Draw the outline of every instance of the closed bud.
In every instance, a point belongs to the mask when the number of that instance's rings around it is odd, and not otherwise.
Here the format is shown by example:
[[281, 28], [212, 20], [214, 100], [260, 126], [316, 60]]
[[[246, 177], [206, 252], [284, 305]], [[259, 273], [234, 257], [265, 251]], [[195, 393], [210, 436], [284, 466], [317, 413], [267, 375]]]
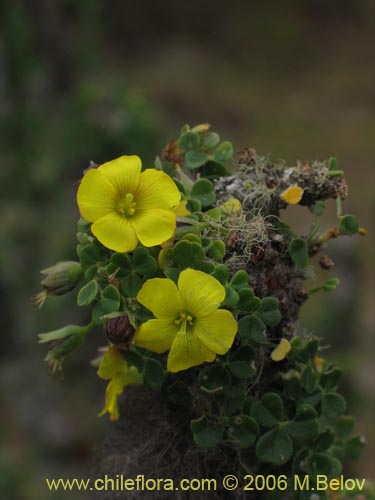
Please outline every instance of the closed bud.
[[105, 327], [108, 339], [112, 344], [117, 345], [131, 342], [135, 332], [135, 329], [131, 323], [127, 315], [119, 315], [107, 319]]
[[61, 370], [62, 363], [66, 356], [68, 355], [83, 343], [85, 336], [91, 327], [91, 324], [83, 327], [75, 325], [68, 325], [60, 329], [38, 335], [39, 339], [39, 343], [45, 343], [49, 342], [49, 350], [45, 358], [45, 360], [51, 368], [53, 373]]
[[55, 265], [41, 271], [41, 274], [45, 276], [41, 282], [44, 289], [48, 294], [55, 295], [62, 295], [73, 289], [77, 285], [81, 278], [83, 273], [81, 266], [78, 262], [70, 261], [64, 261], [56, 264]]

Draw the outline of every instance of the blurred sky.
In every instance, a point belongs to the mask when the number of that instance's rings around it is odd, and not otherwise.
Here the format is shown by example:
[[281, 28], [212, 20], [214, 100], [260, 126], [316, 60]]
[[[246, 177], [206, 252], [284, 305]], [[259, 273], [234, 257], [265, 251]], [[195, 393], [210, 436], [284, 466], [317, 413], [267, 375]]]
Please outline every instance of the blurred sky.
[[[44, 350], [36, 342], [36, 333], [70, 322], [83, 321], [86, 313], [76, 309], [74, 296], [51, 301], [42, 313], [32, 312], [27, 298], [38, 289], [39, 270], [59, 260], [75, 258], [76, 183], [91, 159], [99, 163], [122, 154], [139, 154], [147, 165], [184, 123], [210, 122], [223, 138], [232, 140], [236, 149], [251, 145], [261, 154], [272, 153], [274, 159], [283, 158], [291, 165], [298, 159], [325, 159], [334, 154], [345, 171], [351, 195], [344, 205], [345, 212], [358, 214], [361, 224], [370, 230], [366, 238], [355, 237], [334, 243], [330, 252], [337, 264], [333, 276], [339, 276], [343, 284], [334, 295], [316, 295], [303, 310], [301, 328], [324, 335], [332, 348], [327, 355], [339, 362], [346, 372], [343, 387], [350, 403], [348, 409], [358, 417], [357, 431], [365, 433], [370, 443], [359, 462], [349, 468], [356, 477], [369, 477], [375, 468], [374, 431], [374, 372], [373, 201], [375, 141], [374, 3], [370, 0], [292, 0], [264, 2], [229, 0], [179, 2], [72, 0], [0, 0], [0, 183], [1, 195], [0, 262], [2, 272], [0, 285], [2, 333], [0, 376], [0, 441], [8, 452], [0, 459], [0, 497], [31, 500], [49, 498], [42, 481], [47, 474], [69, 475], [85, 467], [110, 424], [95, 417], [101, 407], [104, 388], [87, 362], [95, 351], [97, 339], [66, 365], [66, 380], [62, 383], [50, 380], [43, 362]], [[291, 222], [303, 231], [310, 216], [291, 213]], [[335, 224], [335, 206], [329, 208], [324, 224]]]

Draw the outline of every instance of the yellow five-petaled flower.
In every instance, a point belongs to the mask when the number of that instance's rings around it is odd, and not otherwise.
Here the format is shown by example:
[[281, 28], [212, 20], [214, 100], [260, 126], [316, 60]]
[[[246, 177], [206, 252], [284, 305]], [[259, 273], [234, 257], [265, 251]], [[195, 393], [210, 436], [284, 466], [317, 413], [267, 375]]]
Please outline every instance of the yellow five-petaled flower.
[[173, 236], [176, 224], [176, 215], [173, 211], [180, 201], [181, 195], [172, 179], [166, 173], [153, 169], [147, 169], [141, 173], [141, 159], [136, 156], [123, 156], [86, 172], [80, 184], [77, 195], [77, 200], [80, 212], [83, 218], [92, 223], [91, 231], [103, 245], [112, 250], [120, 252], [129, 252], [135, 249], [139, 241], [146, 247], [157, 246]]
[[218, 308], [225, 296], [225, 290], [221, 283], [213, 277], [200, 271], [187, 269], [180, 273], [177, 287], [171, 279], [158, 278], [150, 279], [143, 285], [137, 296], [137, 300], [154, 314], [155, 318], [143, 323], [136, 332], [133, 342], [138, 346], [157, 353], [169, 351], [167, 367], [170, 372], [177, 372], [205, 362], [212, 362], [218, 354], [223, 355], [230, 349], [237, 331], [237, 323], [230, 311]]

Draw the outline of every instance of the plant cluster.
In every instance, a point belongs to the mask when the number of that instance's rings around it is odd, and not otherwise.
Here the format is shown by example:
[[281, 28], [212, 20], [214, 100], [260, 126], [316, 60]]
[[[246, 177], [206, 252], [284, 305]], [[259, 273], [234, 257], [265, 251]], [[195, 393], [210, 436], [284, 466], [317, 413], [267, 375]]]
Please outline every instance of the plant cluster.
[[[325, 162], [297, 163], [293, 168], [260, 156], [250, 147], [234, 155], [232, 144], [203, 124], [192, 128], [184, 125], [178, 138], [170, 141], [156, 160], [153, 168], [143, 170], [137, 156], [122, 157], [100, 166], [93, 165], [86, 172], [78, 189], [77, 201], [82, 217], [78, 223], [78, 262], [65, 262], [44, 270], [43, 291], [34, 298], [39, 307], [49, 295], [59, 295], [79, 286], [77, 301], [79, 306], [92, 308], [91, 322], [85, 326], [71, 325], [39, 336], [41, 342], [51, 343], [46, 359], [54, 373], [58, 373], [65, 358], [83, 342], [90, 331], [94, 330], [99, 342], [106, 341], [93, 362], [101, 378], [108, 381], [103, 414], [108, 412], [113, 420], [119, 419], [118, 397], [127, 385], [144, 385], [158, 392], [171, 415], [175, 416], [183, 427], [190, 426], [193, 447], [222, 449], [236, 461], [234, 468], [253, 473], [285, 472], [288, 476], [324, 474], [331, 478], [341, 475], [343, 459], [357, 457], [363, 445], [363, 437], [353, 436], [354, 418], [346, 414], [347, 403], [338, 390], [341, 370], [322, 357], [319, 339], [314, 336], [300, 336], [297, 327], [299, 309], [311, 293], [334, 290], [338, 284], [337, 278], [330, 278], [314, 289], [306, 291], [304, 287], [313, 257], [320, 253], [319, 265], [329, 270], [334, 262], [322, 252], [328, 240], [346, 235], [365, 234], [354, 215], [342, 213], [342, 200], [348, 195], [345, 179], [334, 157]], [[281, 214], [288, 206], [297, 204], [317, 217], [306, 235], [299, 235], [282, 219]], [[320, 219], [328, 199], [336, 199], [338, 222], [337, 227], [320, 232]], [[310, 492], [302, 492], [298, 498], [309, 498]]]

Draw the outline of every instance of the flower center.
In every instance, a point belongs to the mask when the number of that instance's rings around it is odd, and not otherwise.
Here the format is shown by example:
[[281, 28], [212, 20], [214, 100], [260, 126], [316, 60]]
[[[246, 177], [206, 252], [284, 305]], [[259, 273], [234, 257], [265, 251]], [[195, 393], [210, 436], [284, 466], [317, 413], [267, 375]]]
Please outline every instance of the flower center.
[[187, 327], [191, 327], [194, 326], [194, 317], [190, 312], [186, 311], [182, 311], [180, 312], [180, 316], [179, 318], [175, 320], [175, 324]]
[[136, 203], [134, 200], [134, 195], [130, 193], [127, 193], [124, 197], [119, 200], [117, 204], [117, 209], [118, 213], [122, 215], [122, 216], [129, 217], [134, 215], [135, 211]]

